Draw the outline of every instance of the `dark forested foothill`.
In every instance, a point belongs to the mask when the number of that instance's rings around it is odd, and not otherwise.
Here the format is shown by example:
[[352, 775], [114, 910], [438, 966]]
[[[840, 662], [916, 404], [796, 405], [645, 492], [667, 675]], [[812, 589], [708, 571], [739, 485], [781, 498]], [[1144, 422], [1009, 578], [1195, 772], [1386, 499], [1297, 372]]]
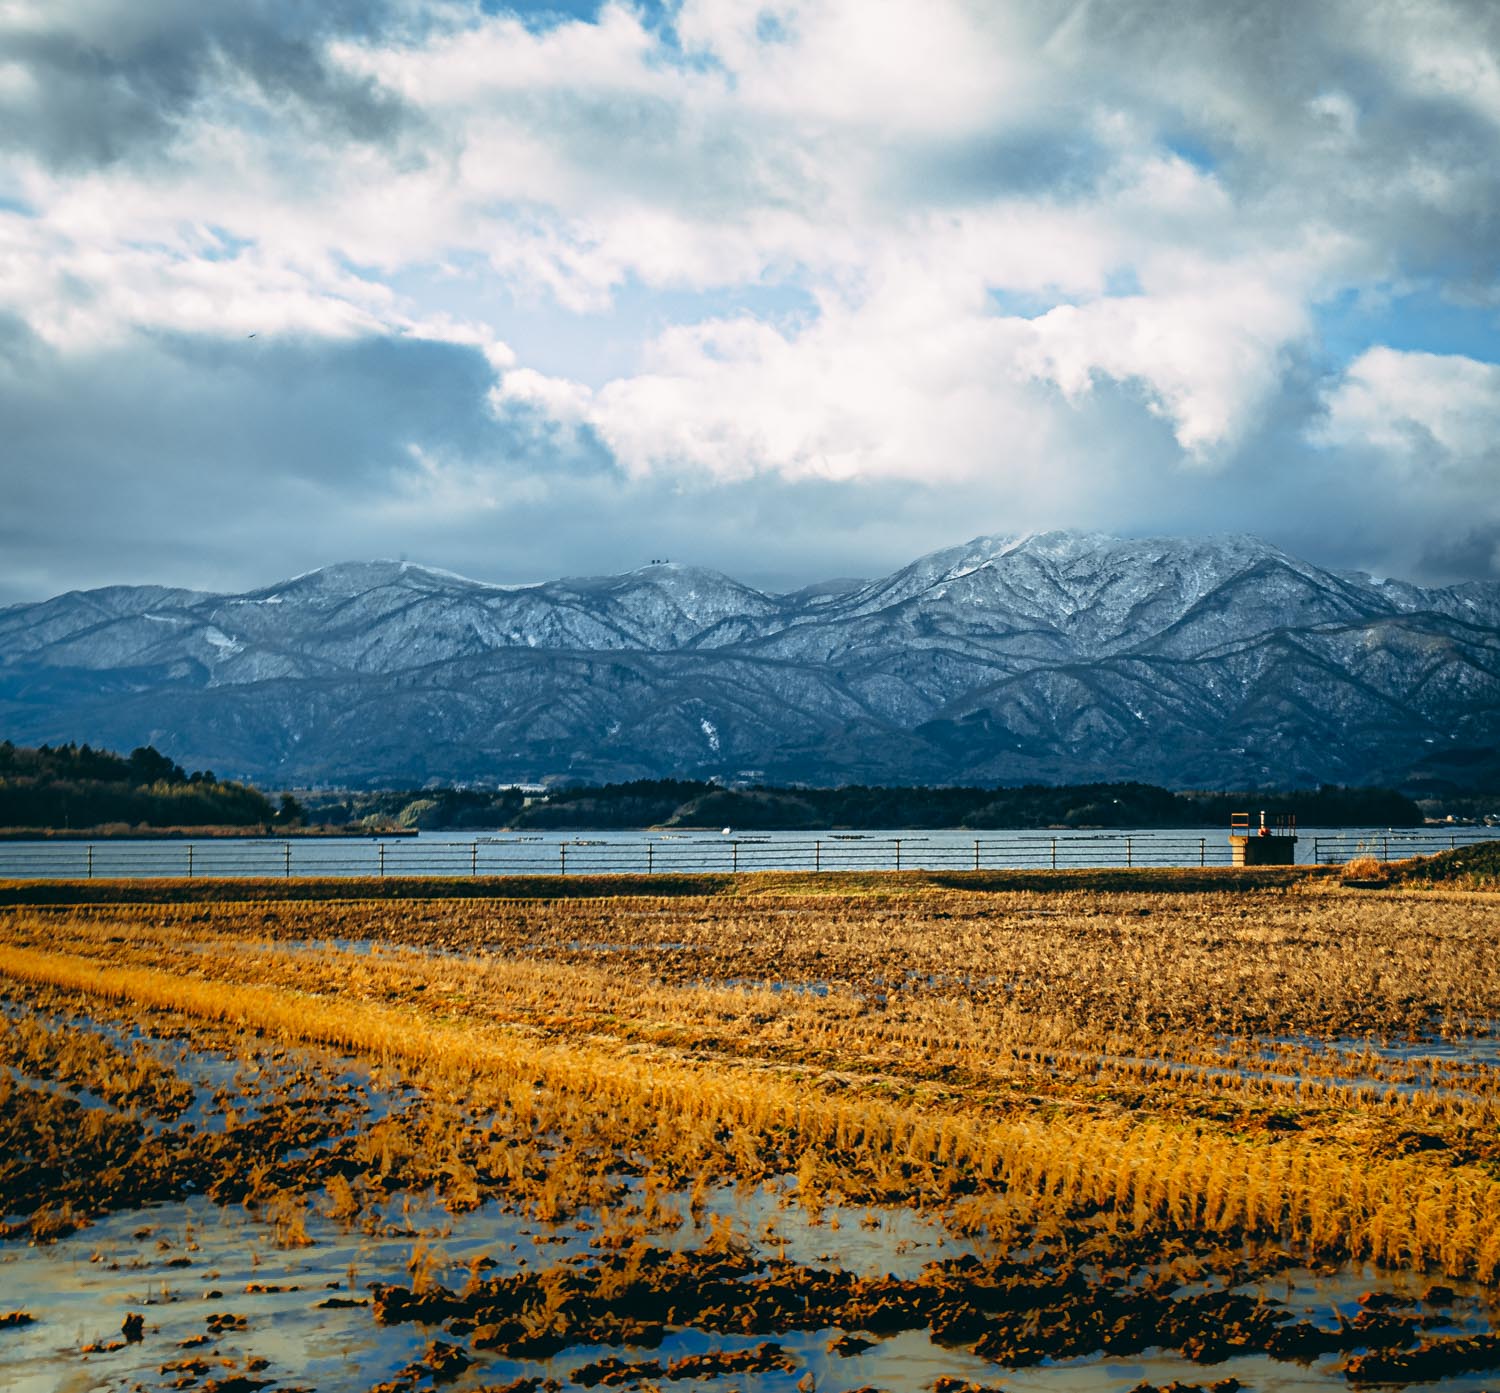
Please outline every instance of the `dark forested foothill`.
[[712, 828], [731, 826], [743, 829], [886, 828], [1179, 827], [1226, 826], [1232, 811], [1296, 816], [1304, 825], [1413, 826], [1422, 823], [1422, 812], [1412, 800], [1392, 790], [1334, 787], [1285, 793], [1182, 793], [1135, 782], [1008, 788], [941, 787], [723, 788], [716, 785], [661, 781], [553, 791], [518, 811], [515, 827], [597, 827], [653, 825]]
[[278, 808], [260, 791], [241, 783], [218, 779], [212, 771], [187, 772], [151, 746], [138, 747], [127, 757], [77, 744], [20, 748], [8, 740], [0, 742], [0, 828], [39, 829], [254, 827], [289, 827], [301, 814], [295, 801], [283, 796]]
[[136, 748], [128, 757], [78, 744], [24, 748], [0, 742], [0, 828], [69, 830], [109, 828], [261, 828], [278, 832], [307, 824], [350, 830], [444, 829], [591, 830], [646, 828], [822, 829], [1103, 827], [1215, 827], [1227, 824], [1232, 811], [1294, 816], [1305, 826], [1414, 826], [1423, 822], [1422, 809], [1406, 795], [1387, 789], [1331, 786], [1290, 792], [1177, 792], [1138, 782], [1004, 788], [851, 786], [835, 788], [726, 787], [716, 783], [681, 779], [642, 780], [598, 786], [314, 792], [273, 802], [255, 788], [201, 771], [190, 773], [150, 746]]
[[1328, 787], [1293, 792], [1178, 793], [1144, 783], [1119, 783], [1009, 788], [944, 787], [734, 788], [690, 780], [641, 780], [627, 783], [521, 791], [437, 790], [303, 795], [310, 820], [337, 825], [391, 824], [426, 829], [602, 830], [653, 827], [770, 830], [933, 828], [1010, 829], [1041, 827], [1215, 827], [1227, 825], [1232, 812], [1296, 817], [1304, 826], [1413, 826], [1422, 823], [1422, 812], [1410, 798], [1388, 789]]

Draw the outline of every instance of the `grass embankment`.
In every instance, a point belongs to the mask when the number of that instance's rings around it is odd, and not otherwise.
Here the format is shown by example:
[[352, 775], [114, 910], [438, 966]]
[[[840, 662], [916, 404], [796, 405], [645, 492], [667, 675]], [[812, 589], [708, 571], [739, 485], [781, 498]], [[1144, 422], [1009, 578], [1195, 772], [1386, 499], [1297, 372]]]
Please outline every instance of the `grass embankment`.
[[1378, 872], [1387, 883], [1393, 885], [1446, 887], [1476, 890], [1500, 890], [1500, 839], [1452, 849], [1430, 857], [1420, 857], [1390, 864]]
[[628, 897], [748, 897], [783, 894], [870, 898], [918, 896], [940, 892], [1133, 892], [1147, 894], [1257, 893], [1337, 878], [1337, 867], [1298, 866], [1255, 868], [1103, 868], [1048, 870], [923, 871], [771, 871], [728, 873], [598, 875], [311, 877], [21, 879], [0, 881], [0, 906], [228, 903], [312, 901], [520, 899], [565, 900]]
[[[1013, 1235], [1019, 1227], [1082, 1221], [1302, 1249], [1494, 1279], [1500, 1271], [1500, 1072], [1480, 1062], [1430, 1066], [1361, 1047], [1320, 1049], [1315, 1042], [1481, 1030], [1500, 1017], [1500, 954], [1489, 900], [1359, 895], [1308, 874], [1274, 884], [1220, 880], [1218, 892], [1102, 891], [1071, 871], [1047, 893], [1002, 888], [989, 872], [982, 894], [927, 875], [851, 878], [844, 894], [828, 878], [741, 877], [708, 895], [401, 903], [200, 902], [14, 909], [1, 922], [0, 975], [127, 1010], [173, 1013], [286, 1041], [331, 1046], [416, 1069], [453, 1097], [495, 1110], [503, 1128], [550, 1136], [577, 1150], [575, 1161], [547, 1170], [560, 1204], [573, 1177], [598, 1176], [602, 1155], [646, 1165], [666, 1185], [796, 1174], [802, 1201], [884, 1199]], [[375, 953], [347, 951], [343, 939], [387, 946]], [[1258, 883], [1258, 895], [1223, 891], [1223, 884]]]

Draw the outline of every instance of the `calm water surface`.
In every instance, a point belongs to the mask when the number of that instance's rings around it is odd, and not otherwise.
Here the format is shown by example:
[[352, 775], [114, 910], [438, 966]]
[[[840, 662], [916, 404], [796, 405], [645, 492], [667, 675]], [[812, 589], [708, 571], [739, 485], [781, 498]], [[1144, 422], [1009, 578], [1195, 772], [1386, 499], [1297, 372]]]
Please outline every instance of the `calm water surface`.
[[[37, 878], [187, 876], [464, 876], [524, 874], [713, 873], [759, 870], [863, 870], [1225, 866], [1231, 861], [1227, 830], [1156, 829], [1121, 831], [1057, 830], [991, 831], [904, 829], [859, 832], [727, 831], [514, 832], [474, 830], [424, 833], [410, 837], [147, 839], [0, 842], [0, 877]], [[1303, 829], [1295, 846], [1298, 863], [1342, 862], [1364, 853], [1386, 861], [1500, 837], [1500, 829], [1364, 829]]]

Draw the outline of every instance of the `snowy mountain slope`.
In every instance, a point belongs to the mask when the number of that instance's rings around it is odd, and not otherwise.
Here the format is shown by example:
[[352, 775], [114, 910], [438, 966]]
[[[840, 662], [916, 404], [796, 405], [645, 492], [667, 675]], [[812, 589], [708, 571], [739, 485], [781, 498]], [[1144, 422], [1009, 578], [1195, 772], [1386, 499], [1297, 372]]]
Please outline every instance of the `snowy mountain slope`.
[[1317, 569], [1253, 538], [1133, 539], [1055, 532], [1013, 538], [985, 537], [923, 557], [888, 577], [768, 596], [709, 569], [658, 563], [625, 574], [501, 587], [401, 562], [343, 563], [242, 595], [121, 586], [0, 610], [0, 733], [19, 741], [80, 739], [125, 748], [150, 740], [182, 761], [273, 783], [603, 778], [756, 772], [777, 780], [992, 781], [1130, 776], [1188, 785], [1398, 778], [1434, 750], [1500, 746], [1500, 585], [1478, 583], [1439, 589]]

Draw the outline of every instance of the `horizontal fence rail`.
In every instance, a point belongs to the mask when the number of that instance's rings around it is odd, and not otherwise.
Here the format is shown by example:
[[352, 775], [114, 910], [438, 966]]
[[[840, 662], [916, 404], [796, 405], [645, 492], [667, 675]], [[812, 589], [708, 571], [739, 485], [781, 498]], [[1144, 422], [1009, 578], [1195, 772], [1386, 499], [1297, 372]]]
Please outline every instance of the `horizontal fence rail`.
[[[499, 836], [460, 841], [407, 838], [273, 840], [259, 839], [0, 843], [0, 877], [63, 879], [121, 878], [466, 877], [531, 875], [730, 874], [769, 870], [808, 871], [1060, 869], [1229, 866], [1232, 857], [1227, 836], [1162, 832], [1053, 835], [1043, 832], [1018, 832], [969, 838], [954, 835], [858, 836], [851, 834], [696, 837], [535, 839]], [[1324, 834], [1303, 838], [1302, 864], [1340, 864], [1366, 855], [1388, 862], [1500, 837], [1500, 829], [1467, 828]]]
[[1388, 831], [1351, 834], [1320, 835], [1314, 839], [1313, 864], [1342, 864], [1361, 857], [1373, 857], [1382, 862], [1396, 861], [1458, 848], [1500, 838], [1500, 829], [1464, 828], [1450, 831], [1434, 829], [1397, 829]]

